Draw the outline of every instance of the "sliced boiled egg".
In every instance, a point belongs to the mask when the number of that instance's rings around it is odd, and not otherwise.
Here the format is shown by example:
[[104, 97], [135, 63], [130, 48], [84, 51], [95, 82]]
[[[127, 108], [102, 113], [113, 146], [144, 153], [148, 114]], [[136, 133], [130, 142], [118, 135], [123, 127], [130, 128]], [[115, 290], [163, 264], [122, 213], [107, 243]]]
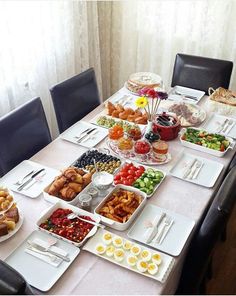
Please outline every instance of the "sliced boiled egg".
[[112, 257], [114, 255], [115, 247], [111, 245], [107, 247], [106, 250], [106, 254], [108, 257]]
[[131, 266], [135, 266], [137, 261], [138, 260], [136, 256], [130, 255], [127, 257], [127, 264]]
[[114, 252], [114, 257], [116, 261], [121, 262], [124, 258], [125, 257], [125, 253], [123, 249], [116, 249]]
[[135, 255], [133, 256], [138, 256], [140, 254], [141, 250], [141, 249], [138, 245], [134, 245], [133, 247], [132, 245], [130, 252], [131, 250], [131, 254]]
[[144, 250], [141, 252], [141, 256], [142, 260], [146, 261], [150, 261], [151, 257], [151, 252], [148, 250]]
[[115, 236], [112, 241], [113, 241], [114, 246], [118, 248], [122, 247], [123, 243], [123, 239], [121, 237], [117, 236]]
[[149, 264], [148, 265], [148, 269], [147, 269], [149, 274], [154, 275], [158, 272], [158, 267], [155, 263], [151, 263]]
[[131, 242], [127, 240], [128, 241], [124, 241], [123, 246], [124, 249], [126, 250], [130, 250], [132, 246], [132, 243]]
[[112, 242], [112, 235], [110, 233], [106, 232], [105, 232], [102, 237], [103, 242], [108, 245]]
[[156, 265], [160, 265], [162, 261], [161, 256], [159, 253], [155, 253], [152, 255], [152, 259], [153, 263], [158, 264]]
[[139, 260], [136, 265], [138, 270], [141, 272], [146, 272], [148, 268], [148, 263], [146, 261], [140, 260]]
[[96, 247], [96, 251], [98, 254], [102, 254], [106, 251], [106, 247], [104, 245], [100, 244], [99, 243]]

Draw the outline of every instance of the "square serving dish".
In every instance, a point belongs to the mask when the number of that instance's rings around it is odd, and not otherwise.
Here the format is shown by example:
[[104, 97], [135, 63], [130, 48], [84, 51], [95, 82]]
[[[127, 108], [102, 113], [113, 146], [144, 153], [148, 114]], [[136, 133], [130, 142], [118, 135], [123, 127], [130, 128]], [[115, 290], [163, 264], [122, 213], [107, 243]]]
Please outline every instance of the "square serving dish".
[[[183, 128], [179, 134], [180, 136], [180, 140], [183, 146], [197, 150], [203, 152], [213, 155], [217, 157], [222, 157], [226, 154], [229, 149], [233, 149], [235, 145], [235, 143], [232, 138], [226, 137], [225, 137], [230, 143], [226, 150], [224, 151], [220, 151], [216, 150], [206, 147], [192, 143], [188, 141], [182, 139], [183, 134], [185, 133], [187, 129], [185, 128]], [[198, 128], [193, 128], [193, 129], [198, 130], [203, 130]]]
[[54, 211], [60, 208], [65, 209], [69, 209], [76, 214], [80, 216], [81, 215], [88, 216], [96, 222], [99, 223], [100, 221], [100, 216], [94, 214], [86, 211], [82, 209], [76, 207], [72, 205], [67, 204], [66, 202], [60, 201], [53, 205], [49, 208], [44, 211], [39, 219], [36, 223], [39, 230], [45, 232], [54, 236], [59, 239], [63, 239], [62, 240], [74, 245], [78, 247], [84, 244], [84, 243], [87, 239], [95, 234], [97, 230], [97, 226], [94, 226], [81, 242], [75, 242], [65, 238], [61, 236], [44, 229], [40, 227], [40, 224], [45, 222], [52, 214]]
[[81, 192], [76, 195], [75, 198], [70, 201], [63, 200], [62, 198], [52, 195], [51, 195], [47, 192], [53, 182], [46, 187], [45, 189], [44, 187], [43, 193], [44, 199], [53, 204], [54, 204], [60, 201], [64, 202], [70, 205], [77, 205], [79, 201], [79, 196], [84, 193], [86, 192], [87, 188], [91, 183], [90, 183], [85, 187], [84, 188]]
[[[146, 193], [142, 192], [138, 189], [123, 185], [118, 185], [114, 187], [114, 188], [98, 205], [95, 209], [94, 212], [97, 216], [98, 215], [103, 223], [104, 224], [114, 229], [121, 231], [123, 231], [130, 227], [130, 226], [141, 210], [142, 210], [146, 203], [147, 198]], [[111, 197], [113, 193], [118, 191], [119, 189], [123, 189], [128, 191], [133, 192], [141, 196], [142, 200], [141, 202], [127, 222], [123, 223], [110, 219], [99, 214], [99, 211], [110, 197]]]

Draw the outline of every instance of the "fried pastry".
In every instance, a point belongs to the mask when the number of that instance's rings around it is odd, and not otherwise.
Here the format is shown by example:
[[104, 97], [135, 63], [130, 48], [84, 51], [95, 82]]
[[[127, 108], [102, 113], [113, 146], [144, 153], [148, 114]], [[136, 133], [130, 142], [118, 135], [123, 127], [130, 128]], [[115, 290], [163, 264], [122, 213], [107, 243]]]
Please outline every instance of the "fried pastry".
[[70, 201], [77, 195], [75, 191], [71, 188], [68, 186], [64, 187], [63, 187], [59, 192], [61, 196], [64, 200]]

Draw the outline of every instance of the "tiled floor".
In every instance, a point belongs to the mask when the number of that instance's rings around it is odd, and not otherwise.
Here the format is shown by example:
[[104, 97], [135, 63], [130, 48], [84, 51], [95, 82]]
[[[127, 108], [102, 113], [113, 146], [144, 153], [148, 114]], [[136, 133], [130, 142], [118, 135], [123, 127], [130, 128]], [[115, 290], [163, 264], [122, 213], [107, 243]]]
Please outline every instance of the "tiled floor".
[[236, 295], [236, 206], [235, 206], [227, 227], [227, 239], [225, 243], [219, 242], [213, 257], [213, 278], [208, 282], [207, 287], [207, 294], [227, 294]]

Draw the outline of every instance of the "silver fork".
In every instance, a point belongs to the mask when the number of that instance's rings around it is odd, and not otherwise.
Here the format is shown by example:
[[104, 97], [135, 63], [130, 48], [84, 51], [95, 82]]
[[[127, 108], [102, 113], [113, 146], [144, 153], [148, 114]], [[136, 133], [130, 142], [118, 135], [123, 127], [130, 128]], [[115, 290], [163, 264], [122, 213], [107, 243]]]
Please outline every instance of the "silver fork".
[[23, 178], [12, 184], [19, 186], [22, 184], [23, 184], [24, 180], [35, 172], [36, 172], [36, 170], [32, 170], [32, 171], [28, 173], [23, 177], [21, 177]]
[[161, 243], [160, 242], [162, 239], [162, 237], [166, 228], [167, 227], [169, 226], [172, 220], [170, 217], [166, 217], [165, 221], [164, 219], [164, 224], [161, 230], [160, 231], [160, 232], [155, 242], [157, 243]]

